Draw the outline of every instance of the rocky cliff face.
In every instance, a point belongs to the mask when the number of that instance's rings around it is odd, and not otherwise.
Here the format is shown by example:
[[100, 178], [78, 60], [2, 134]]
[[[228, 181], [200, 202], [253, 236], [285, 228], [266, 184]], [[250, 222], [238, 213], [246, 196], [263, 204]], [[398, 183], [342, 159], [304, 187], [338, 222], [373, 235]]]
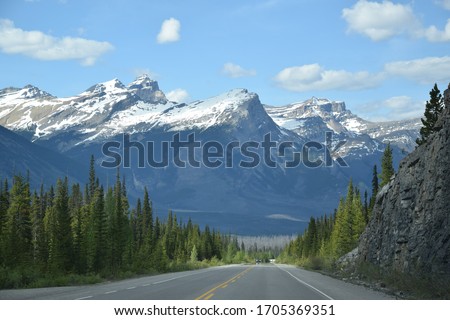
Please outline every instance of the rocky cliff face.
[[416, 275], [427, 274], [441, 274], [450, 275], [450, 106], [447, 106], [437, 124], [440, 130], [429, 138], [428, 142], [420, 146], [401, 162], [397, 175], [378, 194], [370, 223], [360, 239], [359, 252], [359, 262], [369, 262], [380, 267], [386, 271], [394, 271]]

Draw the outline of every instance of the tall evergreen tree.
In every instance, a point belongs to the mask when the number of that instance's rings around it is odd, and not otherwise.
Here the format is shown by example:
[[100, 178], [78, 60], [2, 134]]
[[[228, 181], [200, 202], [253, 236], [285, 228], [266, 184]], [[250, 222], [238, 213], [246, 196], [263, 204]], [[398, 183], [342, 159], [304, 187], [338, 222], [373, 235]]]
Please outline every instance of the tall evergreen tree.
[[28, 264], [32, 261], [32, 247], [31, 242], [32, 238], [31, 233], [31, 223], [30, 216], [31, 212], [29, 183], [25, 181], [22, 176], [15, 176], [13, 179], [13, 184], [10, 193], [10, 203], [8, 208], [4, 230], [5, 234], [4, 236], [6, 241], [4, 241], [5, 249], [5, 262], [7, 265], [18, 266], [22, 266]]
[[391, 177], [394, 175], [395, 171], [393, 166], [392, 149], [390, 145], [390, 143], [389, 142], [384, 151], [382, 159], [381, 168], [382, 172], [381, 173], [381, 180], [380, 187], [382, 187], [390, 182]]
[[365, 223], [367, 224], [369, 220], [369, 210], [368, 195], [367, 190], [365, 190], [364, 195], [364, 206], [363, 210]]
[[9, 197], [8, 182], [6, 178], [3, 183], [0, 179], [0, 265], [2, 265], [5, 258], [5, 249], [7, 245], [5, 244], [6, 240], [5, 233], [5, 226], [7, 218], [7, 213], [9, 206]]
[[86, 223], [88, 214], [85, 214], [86, 209], [83, 205], [83, 197], [80, 185], [75, 183], [72, 187], [72, 190], [69, 201], [70, 214], [71, 218], [71, 224], [73, 243], [73, 259], [74, 257], [76, 271], [79, 273], [83, 273], [86, 269], [87, 261], [86, 263], [85, 240]]
[[115, 272], [119, 271], [121, 267], [124, 255], [126, 242], [126, 229], [128, 225], [127, 217], [127, 213], [124, 207], [123, 196], [122, 183], [121, 183], [119, 170], [117, 169], [116, 182], [114, 189], [114, 209], [112, 214], [111, 225], [110, 223], [111, 229], [109, 233], [111, 236], [111, 252], [110, 254], [112, 271]]
[[60, 178], [57, 182], [56, 193], [53, 203], [53, 206], [47, 212], [47, 227], [49, 234], [49, 268], [55, 273], [62, 273], [72, 270], [73, 262], [71, 219], [69, 209], [69, 204], [68, 181], [66, 177], [63, 182]]
[[88, 195], [87, 199], [86, 199], [88, 203], [90, 202], [94, 195], [96, 187], [96, 183], [95, 164], [95, 159], [93, 155], [91, 155], [90, 159], [89, 176]]
[[377, 169], [377, 165], [374, 165], [373, 169], [372, 186], [372, 195], [376, 195], [378, 193], [379, 187], [379, 181]]
[[146, 186], [144, 189], [144, 193], [142, 213], [142, 234], [143, 232], [145, 242], [148, 250], [151, 250], [152, 246], [153, 232], [153, 216], [151, 203], [150, 201], [148, 191]]
[[106, 255], [105, 244], [107, 241], [107, 229], [104, 196], [103, 187], [98, 187], [93, 196], [90, 208], [90, 226], [91, 230], [89, 235], [88, 260], [88, 270], [97, 272], [102, 270], [106, 262]]
[[430, 96], [430, 100], [426, 102], [425, 110], [424, 114], [424, 118], [421, 119], [423, 125], [420, 131], [420, 138], [417, 138], [416, 143], [420, 145], [426, 142], [429, 136], [436, 131], [434, 127], [439, 117], [442, 112], [444, 105], [444, 101], [439, 89], [438, 88], [436, 83], [429, 94]]
[[357, 246], [358, 242], [360, 236], [364, 230], [366, 225], [366, 221], [364, 217], [363, 206], [361, 200], [361, 198], [359, 192], [354, 195], [353, 199], [352, 210], [351, 215], [352, 213], [352, 242], [351, 249], [352, 249]]
[[32, 198], [31, 209], [31, 218], [33, 257], [34, 263], [38, 266], [43, 267], [47, 261], [47, 242], [44, 225], [45, 207], [45, 203], [43, 197], [43, 186], [41, 186], [41, 192], [39, 197], [35, 191]]

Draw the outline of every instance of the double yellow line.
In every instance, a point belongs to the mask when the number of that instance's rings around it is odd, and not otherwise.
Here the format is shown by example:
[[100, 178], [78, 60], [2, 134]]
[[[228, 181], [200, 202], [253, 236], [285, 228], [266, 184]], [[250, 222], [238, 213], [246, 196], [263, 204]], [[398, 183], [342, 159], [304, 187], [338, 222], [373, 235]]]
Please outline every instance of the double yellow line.
[[208, 300], [213, 296], [215, 291], [220, 288], [226, 288], [230, 283], [234, 282], [239, 278], [252, 269], [255, 266], [252, 266], [248, 268], [235, 276], [224, 282], [211, 289], [195, 299], [196, 300]]

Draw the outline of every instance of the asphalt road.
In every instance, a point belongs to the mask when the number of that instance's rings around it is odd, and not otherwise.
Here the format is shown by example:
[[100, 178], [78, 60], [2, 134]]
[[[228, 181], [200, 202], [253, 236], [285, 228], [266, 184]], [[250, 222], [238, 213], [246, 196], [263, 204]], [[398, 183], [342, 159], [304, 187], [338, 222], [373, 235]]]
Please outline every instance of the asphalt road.
[[319, 300], [326, 299], [345, 300], [368, 299], [372, 300], [383, 299], [391, 299], [391, 297], [379, 292], [373, 291], [364, 287], [351, 284], [317, 273], [286, 265], [261, 264], [257, 265], [237, 265], [217, 267], [199, 270], [158, 275], [85, 286], [11, 290], [0, 290], [0, 299], [20, 300], [25, 299], [53, 299], [136, 300], [212, 300], [216, 299], [221, 300]]

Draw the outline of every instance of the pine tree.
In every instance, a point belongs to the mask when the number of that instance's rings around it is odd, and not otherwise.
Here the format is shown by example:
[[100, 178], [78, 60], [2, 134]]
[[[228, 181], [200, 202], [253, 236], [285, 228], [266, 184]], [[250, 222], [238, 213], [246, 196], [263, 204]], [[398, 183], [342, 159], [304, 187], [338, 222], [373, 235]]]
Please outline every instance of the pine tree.
[[106, 260], [106, 255], [105, 244], [107, 241], [107, 229], [105, 208], [103, 188], [99, 186], [94, 193], [90, 208], [90, 232], [88, 252], [88, 270], [96, 272], [103, 270]]
[[352, 244], [350, 250], [357, 246], [358, 242], [360, 236], [364, 230], [366, 225], [366, 221], [364, 217], [363, 208], [360, 195], [359, 193], [355, 193], [354, 198], [353, 196], [352, 211]]
[[90, 202], [94, 195], [96, 187], [96, 183], [95, 164], [95, 160], [93, 155], [92, 154], [90, 158], [89, 177], [88, 196], [86, 200], [87, 200], [88, 204]]
[[142, 232], [147, 248], [150, 252], [153, 245], [152, 243], [153, 235], [153, 219], [152, 206], [149, 197], [148, 191], [146, 187], [144, 189], [144, 194], [142, 212]]
[[423, 125], [420, 131], [420, 138], [417, 138], [416, 143], [420, 145], [426, 142], [429, 136], [436, 131], [434, 127], [439, 117], [442, 112], [444, 103], [443, 98], [436, 83], [429, 94], [430, 96], [430, 100], [426, 102], [425, 110], [424, 114], [424, 118], [421, 119]]
[[389, 143], [385, 149], [383, 154], [381, 166], [382, 171], [381, 174], [381, 180], [380, 187], [382, 187], [390, 182], [391, 177], [395, 174], [395, 172], [393, 166], [392, 149]]
[[192, 263], [196, 263], [198, 260], [198, 253], [195, 245], [194, 245], [191, 252], [190, 257], [190, 262]]
[[369, 212], [368, 195], [367, 190], [365, 190], [364, 195], [364, 208], [363, 210], [365, 223], [367, 224], [369, 220]]
[[6, 178], [5, 181], [0, 181], [0, 265], [2, 265], [5, 258], [6, 243], [5, 230], [5, 226], [7, 218], [7, 213], [9, 206], [9, 201], [10, 199], [8, 187], [8, 181]]
[[143, 242], [144, 237], [143, 226], [144, 225], [142, 211], [141, 199], [139, 198], [138, 197], [134, 213], [135, 214], [131, 216], [134, 217], [134, 224], [133, 228], [135, 235], [136, 249], [138, 250], [142, 247], [144, 240]]
[[86, 271], [86, 259], [85, 248], [86, 250], [85, 241], [85, 224], [86, 226], [84, 211], [86, 210], [83, 206], [83, 198], [81, 189], [79, 184], [73, 184], [71, 195], [69, 200], [69, 204], [71, 220], [71, 226], [73, 242], [73, 256], [75, 263], [75, 268], [78, 273], [82, 273]]
[[122, 263], [125, 251], [125, 246], [127, 242], [126, 235], [126, 231], [128, 223], [127, 212], [125, 208], [124, 201], [124, 193], [122, 189], [122, 183], [121, 183], [119, 170], [117, 170], [116, 183], [114, 189], [114, 209], [112, 214], [109, 233], [111, 237], [111, 252], [109, 255], [111, 262], [110, 266], [111, 266], [114, 273], [120, 270]]
[[316, 223], [316, 221], [312, 216], [308, 225], [308, 228], [305, 235], [304, 242], [304, 246], [303, 255], [305, 258], [314, 256], [317, 254], [318, 248], [318, 233]]
[[370, 216], [372, 211], [375, 204], [376, 196], [379, 190], [379, 179], [377, 169], [377, 165], [374, 165], [372, 175], [372, 192], [371, 197], [369, 203], [369, 218]]
[[35, 191], [32, 198], [31, 211], [31, 227], [32, 239], [33, 255], [34, 264], [38, 266], [43, 267], [47, 261], [47, 242], [44, 225], [45, 205], [43, 198], [43, 186], [41, 186], [41, 192], [39, 197]]
[[31, 233], [31, 223], [30, 216], [31, 212], [29, 183], [25, 182], [22, 176], [15, 176], [13, 179], [13, 184], [10, 193], [10, 203], [7, 212], [6, 220], [4, 230], [5, 244], [5, 264], [12, 266], [20, 266], [28, 264], [32, 261], [32, 247], [31, 242], [32, 238]]
[[66, 177], [63, 182], [60, 178], [57, 182], [56, 193], [52, 206], [47, 211], [45, 219], [46, 219], [47, 228], [49, 243], [49, 264], [50, 270], [54, 273], [58, 273], [70, 271], [73, 265], [73, 261], [71, 219], [69, 209], [69, 204], [68, 181]]

